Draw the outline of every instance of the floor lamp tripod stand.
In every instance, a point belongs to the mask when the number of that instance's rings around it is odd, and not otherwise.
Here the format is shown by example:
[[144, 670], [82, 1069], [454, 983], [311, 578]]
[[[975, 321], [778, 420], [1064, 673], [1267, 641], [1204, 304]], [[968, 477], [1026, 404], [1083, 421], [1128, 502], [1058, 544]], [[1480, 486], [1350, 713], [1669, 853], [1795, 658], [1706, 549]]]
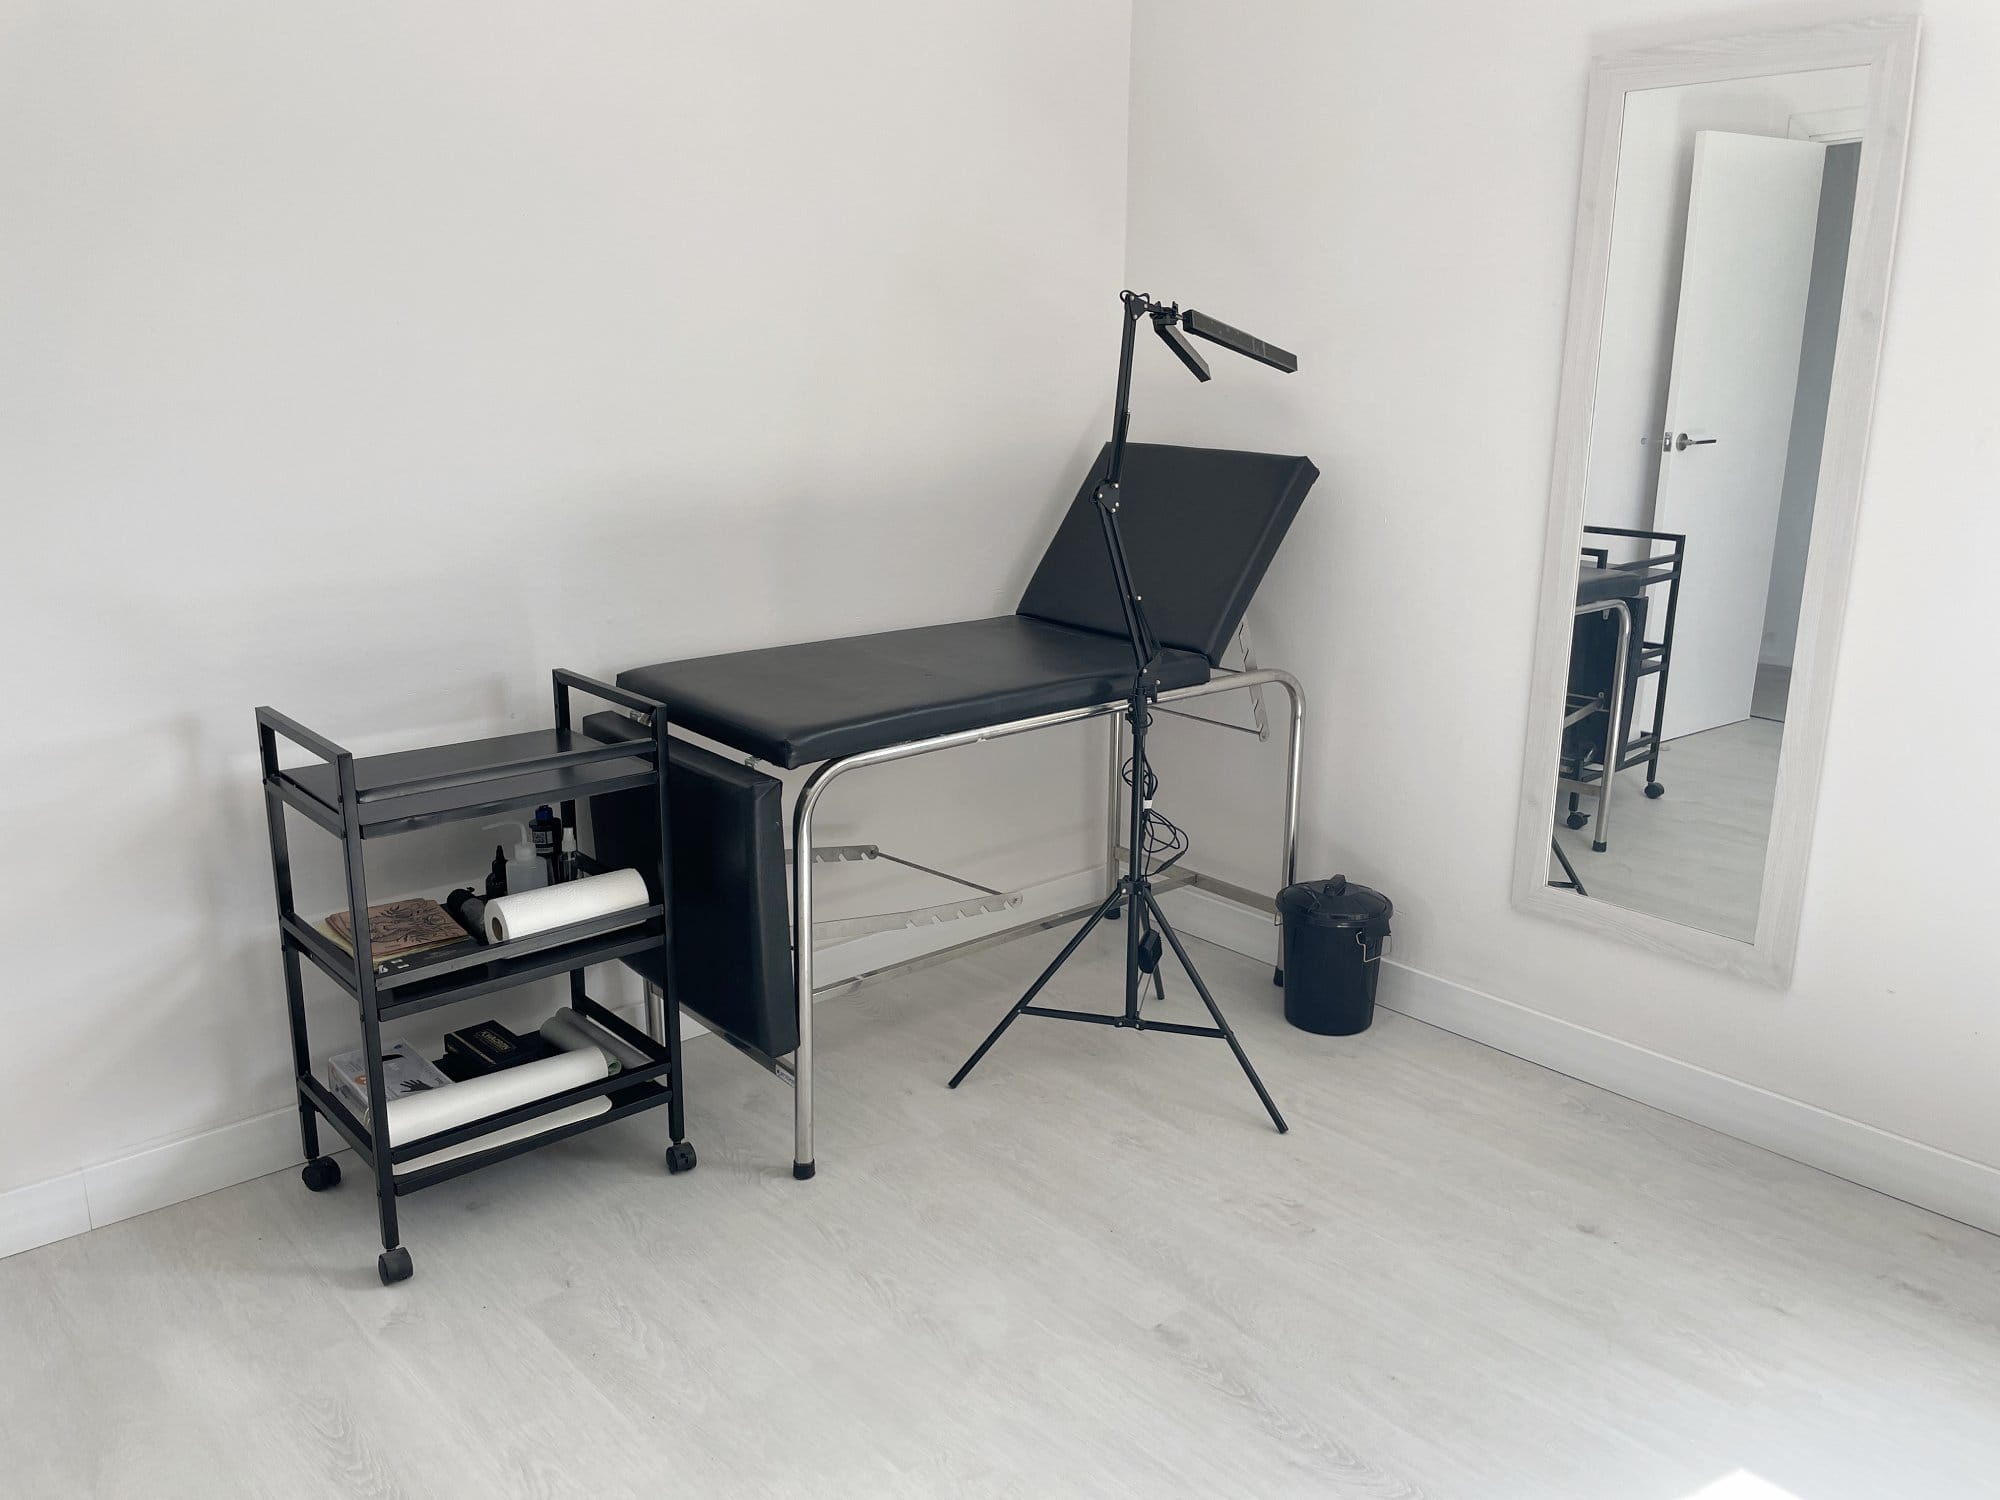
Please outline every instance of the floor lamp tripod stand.
[[[1199, 381], [1210, 379], [1207, 363], [1182, 333], [1190, 333], [1288, 373], [1298, 368], [1295, 356], [1200, 313], [1127, 290], [1121, 294], [1123, 321], [1111, 446], [1105, 470], [1093, 496], [1135, 662], [1135, 675], [1124, 715], [1131, 729], [1132, 757], [1128, 865], [1111, 892], [949, 1081], [956, 1089], [1018, 1017], [1031, 1016], [1121, 1028], [1225, 1040], [1279, 1133], [1289, 1127], [1158, 903], [1147, 866], [1147, 829], [1154, 789], [1145, 753], [1152, 706], [1159, 692], [1156, 670], [1161, 648], [1132, 577], [1118, 517], [1136, 335], [1141, 319], [1151, 319], [1157, 334]], [[1124, 923], [1126, 942], [1123, 1009], [1114, 1014], [1036, 1005], [1036, 998], [1100, 923], [1126, 907], [1134, 918]], [[1214, 1024], [1202, 1026], [1148, 1019], [1141, 1012], [1142, 974], [1158, 975], [1162, 935], [1194, 987]]]

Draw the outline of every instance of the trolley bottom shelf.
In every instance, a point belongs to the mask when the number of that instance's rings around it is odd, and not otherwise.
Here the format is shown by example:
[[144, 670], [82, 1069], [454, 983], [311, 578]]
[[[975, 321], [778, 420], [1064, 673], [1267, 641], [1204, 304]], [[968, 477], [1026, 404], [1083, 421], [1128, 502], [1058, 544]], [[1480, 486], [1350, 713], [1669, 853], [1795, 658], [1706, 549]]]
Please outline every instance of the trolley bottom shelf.
[[[474, 1151], [427, 1168], [399, 1171], [394, 1176], [394, 1191], [398, 1198], [475, 1170], [671, 1102], [673, 1091], [662, 1083], [642, 1080], [605, 1093], [610, 1106], [607, 1110], [494, 1146]], [[341, 1135], [373, 1172], [375, 1162], [374, 1144], [369, 1130], [317, 1080], [306, 1076], [297, 1081], [300, 1096]]]

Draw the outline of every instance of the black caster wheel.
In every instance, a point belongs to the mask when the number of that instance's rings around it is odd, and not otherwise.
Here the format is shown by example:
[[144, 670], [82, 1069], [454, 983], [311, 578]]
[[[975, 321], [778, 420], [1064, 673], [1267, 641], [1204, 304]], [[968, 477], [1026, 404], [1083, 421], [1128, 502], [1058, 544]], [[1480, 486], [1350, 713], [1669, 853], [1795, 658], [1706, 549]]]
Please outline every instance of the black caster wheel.
[[407, 1248], [400, 1247], [382, 1252], [378, 1257], [378, 1274], [384, 1286], [391, 1285], [410, 1279], [413, 1274], [413, 1264]]
[[1565, 826], [1572, 830], [1581, 830], [1589, 821], [1588, 815], [1578, 812], [1572, 812], [1565, 817]]
[[1657, 799], [1663, 796], [1666, 789], [1662, 783], [1653, 782], [1647, 784], [1644, 790], [1645, 796], [1650, 799]]
[[309, 1190], [316, 1193], [328, 1190], [338, 1185], [342, 1179], [341, 1169], [336, 1161], [327, 1157], [317, 1157], [307, 1162], [301, 1170], [301, 1180]]
[[694, 1169], [697, 1163], [697, 1157], [695, 1149], [690, 1142], [682, 1141], [671, 1144], [665, 1155], [666, 1166], [670, 1174], [676, 1175]]

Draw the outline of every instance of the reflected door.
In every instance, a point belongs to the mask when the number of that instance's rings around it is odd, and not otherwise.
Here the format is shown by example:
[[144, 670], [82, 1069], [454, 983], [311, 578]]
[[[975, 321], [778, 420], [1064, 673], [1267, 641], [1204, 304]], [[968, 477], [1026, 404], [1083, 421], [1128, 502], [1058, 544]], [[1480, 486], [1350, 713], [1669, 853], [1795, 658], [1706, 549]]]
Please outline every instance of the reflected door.
[[1746, 719], [1751, 712], [1791, 430], [1819, 208], [1825, 147], [1813, 142], [1717, 131], [1697, 131], [1655, 510], [1655, 529], [1686, 534], [1687, 543], [1663, 736], [1669, 739]]

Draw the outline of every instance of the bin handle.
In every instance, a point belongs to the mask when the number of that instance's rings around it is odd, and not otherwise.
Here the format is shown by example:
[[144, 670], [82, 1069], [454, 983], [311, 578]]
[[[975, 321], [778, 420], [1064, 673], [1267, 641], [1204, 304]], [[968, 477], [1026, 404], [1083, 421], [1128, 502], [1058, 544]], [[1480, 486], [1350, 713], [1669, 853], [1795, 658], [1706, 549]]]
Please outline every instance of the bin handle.
[[1384, 957], [1388, 950], [1392, 935], [1388, 933], [1383, 934], [1381, 942], [1375, 954], [1371, 956], [1367, 955], [1366, 948], [1367, 935], [1365, 930], [1356, 932], [1357, 945], [1362, 949], [1364, 964], [1378, 962]]

